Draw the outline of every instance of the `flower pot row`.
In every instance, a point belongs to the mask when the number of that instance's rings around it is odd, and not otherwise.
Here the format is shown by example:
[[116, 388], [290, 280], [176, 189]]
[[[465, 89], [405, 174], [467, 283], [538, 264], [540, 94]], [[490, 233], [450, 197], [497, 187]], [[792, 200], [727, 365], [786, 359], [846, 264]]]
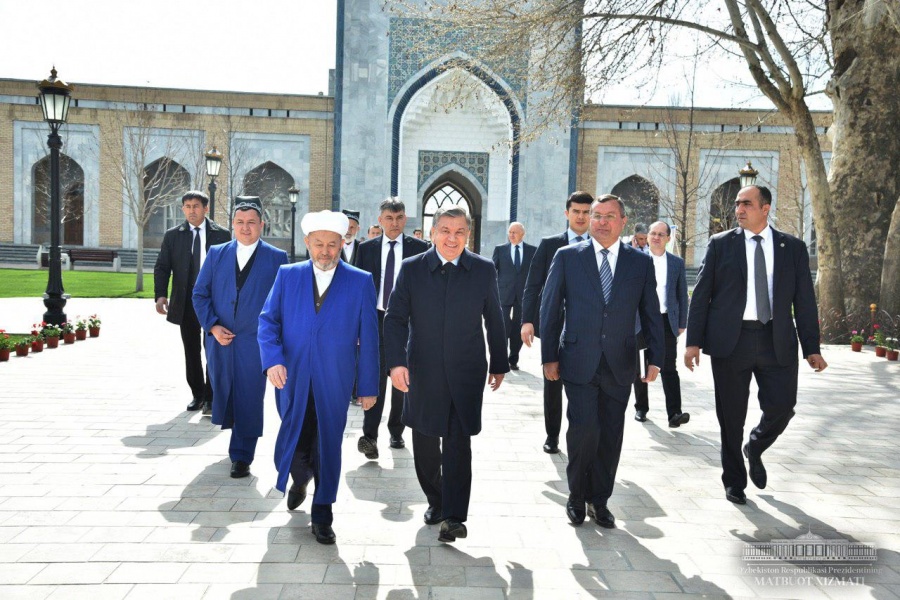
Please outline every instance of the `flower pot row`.
[[91, 319], [90, 326], [85, 327], [82, 322], [75, 326], [67, 323], [59, 327], [49, 326], [45, 323], [34, 325], [31, 336], [20, 340], [14, 344], [7, 333], [0, 329], [0, 362], [8, 361], [14, 350], [16, 356], [23, 357], [27, 356], [29, 352], [36, 353], [42, 352], [45, 346], [49, 349], [57, 348], [61, 337], [64, 344], [73, 344], [78, 340], [84, 340], [88, 337], [99, 337], [100, 332], [99, 319], [94, 315]]
[[[890, 348], [883, 346], [875, 346], [875, 353], [876, 357], [881, 357], [885, 358], [889, 361], [898, 361], [900, 358], [900, 350]], [[861, 352], [863, 344], [862, 342], [851, 342], [851, 349], [855, 352]]]

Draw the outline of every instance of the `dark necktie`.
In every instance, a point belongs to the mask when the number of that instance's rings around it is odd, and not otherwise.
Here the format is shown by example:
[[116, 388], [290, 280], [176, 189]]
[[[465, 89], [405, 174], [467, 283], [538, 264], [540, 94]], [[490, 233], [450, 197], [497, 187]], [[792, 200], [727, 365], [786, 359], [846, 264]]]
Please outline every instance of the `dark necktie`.
[[583, 237], [580, 235], [575, 237], [572, 243], [576, 243], [584, 241]]
[[201, 260], [201, 252], [200, 231], [199, 227], [194, 227], [194, 233], [192, 245], [192, 279], [195, 281], [199, 273]]
[[394, 250], [397, 240], [393, 241], [389, 241], [390, 248], [387, 256], [384, 276], [383, 297], [383, 306], [385, 310], [387, 310], [389, 298], [392, 291], [394, 280], [395, 261]]
[[757, 317], [760, 322], [764, 324], [771, 320], [771, 310], [768, 291], [767, 272], [766, 268], [765, 257], [762, 246], [763, 237], [759, 235], [756, 235], [751, 238], [757, 242], [755, 251], [754, 262], [755, 295], [756, 299]]
[[600, 273], [601, 285], [605, 302], [608, 303], [610, 298], [613, 276], [610, 265], [608, 261], [608, 256], [609, 250], [605, 248], [601, 249], [602, 259], [600, 267]]
[[517, 272], [521, 271], [521, 256], [520, 249], [519, 245], [515, 245], [515, 250], [514, 265]]

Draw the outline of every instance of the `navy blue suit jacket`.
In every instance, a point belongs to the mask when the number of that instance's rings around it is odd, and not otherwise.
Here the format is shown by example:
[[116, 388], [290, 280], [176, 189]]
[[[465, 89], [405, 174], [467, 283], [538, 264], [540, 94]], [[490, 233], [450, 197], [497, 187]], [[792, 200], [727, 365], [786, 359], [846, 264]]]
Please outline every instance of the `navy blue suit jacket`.
[[[390, 299], [384, 322], [385, 365], [388, 369], [398, 366], [408, 367], [410, 374], [409, 390], [405, 397], [402, 415], [403, 423], [421, 433], [432, 436], [447, 436], [451, 404], [458, 414], [464, 435], [476, 435], [481, 429], [481, 408], [487, 373], [502, 374], [510, 371], [506, 349], [507, 341], [498, 291], [496, 269], [491, 261], [465, 249], [458, 262], [458, 267], [445, 274], [436, 250], [432, 248], [426, 252], [405, 260]], [[490, 355], [490, 366], [486, 358], [485, 328]]]
[[[647, 359], [651, 365], [661, 366], [664, 355], [663, 326], [657, 295], [654, 268], [650, 257], [620, 242], [609, 304], [604, 301], [593, 243], [589, 240], [560, 249], [553, 260], [544, 290], [541, 305], [541, 341], [542, 363], [559, 362], [561, 379], [577, 384], [586, 384], [595, 376], [601, 356], [605, 357], [619, 384], [625, 386], [634, 382], [637, 366], [636, 356], [635, 317], [639, 315], [647, 347]], [[565, 309], [564, 317], [559, 316], [563, 305]]]
[[[720, 358], [728, 357], [733, 352], [738, 340], [747, 299], [747, 265], [745, 236], [741, 227], [712, 236], [692, 296], [689, 312], [686, 345], [700, 347], [705, 354]], [[806, 244], [801, 240], [772, 228], [774, 253], [772, 322], [774, 350], [778, 364], [786, 366], [798, 360], [798, 334], [804, 357], [820, 353], [818, 315]]]
[[551, 263], [557, 250], [568, 244], [568, 230], [563, 233], [543, 238], [538, 246], [530, 267], [526, 283], [523, 302], [522, 323], [533, 323], [536, 337], [540, 337], [540, 310], [543, 291], [550, 268]]
[[522, 302], [530, 266], [536, 250], [535, 246], [522, 242], [520, 269], [517, 273], [511, 254], [512, 243], [508, 242], [495, 247], [492, 259], [497, 270], [501, 305], [506, 306], [511, 306]]
[[668, 322], [663, 324], [669, 326], [676, 338], [679, 334], [679, 329], [685, 329], [687, 325], [688, 300], [686, 279], [685, 260], [669, 252], [666, 252], [667, 262], [666, 299]]

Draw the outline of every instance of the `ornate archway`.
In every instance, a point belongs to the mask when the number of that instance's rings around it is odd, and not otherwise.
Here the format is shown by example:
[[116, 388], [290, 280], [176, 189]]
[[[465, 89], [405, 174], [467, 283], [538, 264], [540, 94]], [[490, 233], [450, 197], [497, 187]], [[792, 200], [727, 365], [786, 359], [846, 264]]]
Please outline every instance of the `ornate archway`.
[[273, 162], [268, 161], [248, 171], [244, 178], [242, 195], [259, 196], [263, 207], [263, 219], [265, 223], [263, 237], [269, 242], [285, 250], [289, 250], [291, 234], [291, 208], [288, 191], [295, 183], [293, 178], [285, 169]]
[[734, 203], [741, 188], [740, 182], [738, 178], [733, 178], [717, 187], [711, 194], [708, 227], [708, 236], [710, 237], [725, 230], [733, 229], [736, 225], [734, 213]]
[[[84, 170], [77, 162], [64, 154], [60, 154], [60, 189], [61, 243], [70, 246], [80, 246], [84, 244], [84, 189], [85, 181]], [[33, 169], [33, 206], [32, 244], [50, 244], [50, 178], [49, 156], [35, 162]]]
[[181, 207], [181, 197], [191, 186], [191, 178], [187, 170], [177, 162], [167, 157], [161, 157], [145, 167], [143, 173], [145, 207], [153, 211], [145, 227], [143, 244], [145, 248], [159, 248], [165, 231], [182, 223], [185, 219]]
[[632, 226], [639, 223], [649, 225], [659, 219], [659, 213], [660, 193], [657, 187], [650, 181], [638, 175], [631, 175], [618, 183], [613, 187], [611, 193], [621, 198], [625, 204], [629, 223], [629, 233]]
[[477, 190], [466, 182], [465, 178], [454, 172], [450, 171], [430, 186], [423, 195], [422, 206], [423, 232], [429, 240], [433, 222], [433, 216], [438, 209], [456, 207], [462, 208], [470, 216], [472, 223], [471, 231], [467, 245], [469, 250], [478, 253], [480, 248], [481, 197]]

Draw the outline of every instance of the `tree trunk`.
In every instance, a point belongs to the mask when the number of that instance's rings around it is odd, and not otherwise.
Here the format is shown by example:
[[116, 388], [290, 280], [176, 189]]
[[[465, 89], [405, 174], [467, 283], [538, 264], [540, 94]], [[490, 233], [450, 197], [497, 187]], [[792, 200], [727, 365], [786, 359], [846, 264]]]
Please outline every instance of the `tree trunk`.
[[886, 241], [900, 190], [900, 80], [897, 58], [900, 54], [900, 37], [890, 24], [883, 4], [854, 0], [829, 0], [827, 24], [833, 47], [835, 68], [828, 90], [834, 104], [833, 145], [830, 179], [832, 197], [836, 199], [834, 206], [834, 225], [842, 237], [840, 256], [844, 283], [846, 308], [852, 313], [865, 314], [870, 304], [883, 296], [881, 287], [894, 288], [896, 281], [882, 281]]
[[879, 304], [879, 308], [886, 311], [893, 316], [900, 315], [900, 197], [895, 204], [885, 244], [884, 259], [881, 281], [881, 292]]
[[829, 187], [820, 145], [811, 114], [801, 99], [797, 107], [792, 109], [792, 119], [800, 152], [806, 166], [808, 181], [817, 236], [817, 292], [820, 317], [825, 316], [829, 317], [844, 314], [845, 306], [842, 253], [842, 241], [834, 222], [834, 205]]
[[144, 233], [142, 225], [138, 225], [137, 257], [135, 291], [138, 292], [142, 292], [144, 288], [143, 285], [143, 265], [144, 243]]

